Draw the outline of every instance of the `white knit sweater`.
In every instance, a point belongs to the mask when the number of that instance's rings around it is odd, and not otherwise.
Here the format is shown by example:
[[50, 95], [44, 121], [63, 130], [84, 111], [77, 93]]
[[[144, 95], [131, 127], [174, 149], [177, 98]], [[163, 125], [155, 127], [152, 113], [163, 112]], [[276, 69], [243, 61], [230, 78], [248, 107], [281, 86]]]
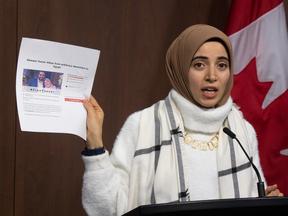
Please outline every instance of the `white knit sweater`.
[[[141, 111], [129, 116], [117, 137], [110, 158], [107, 150], [104, 154], [96, 156], [83, 156], [83, 160], [85, 164], [85, 171], [83, 179], [82, 199], [83, 205], [88, 215], [121, 215], [130, 209], [127, 209], [129, 186], [129, 175], [137, 141]], [[190, 199], [194, 200], [220, 199], [219, 191], [216, 153], [217, 149], [210, 151], [201, 151], [198, 149], [194, 149], [187, 145], [186, 148], [186, 154], [188, 159], [189, 169], [189, 183]], [[230, 111], [232, 106], [232, 101], [231, 97], [223, 106], [213, 109], [203, 109], [191, 103], [174, 90], [172, 90], [172, 98], [177, 105], [183, 117], [185, 128], [196, 140], [203, 141], [209, 141], [220, 128], [224, 120]], [[252, 147], [253, 155], [253, 161], [258, 168], [264, 180], [258, 153], [258, 145], [255, 131], [249, 123], [245, 121], [246, 126]], [[254, 174], [255, 182], [257, 177]], [[257, 197], [257, 194], [252, 195]]]

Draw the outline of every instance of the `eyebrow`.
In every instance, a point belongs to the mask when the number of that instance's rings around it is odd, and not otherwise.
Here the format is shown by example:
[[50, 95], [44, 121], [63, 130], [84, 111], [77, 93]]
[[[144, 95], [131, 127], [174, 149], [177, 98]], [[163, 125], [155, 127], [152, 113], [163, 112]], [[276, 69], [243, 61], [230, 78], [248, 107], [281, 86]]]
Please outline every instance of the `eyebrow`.
[[204, 56], [198, 56], [194, 57], [191, 61], [192, 62], [197, 59], [208, 59], [208, 57]]
[[[208, 59], [208, 57], [204, 56], [197, 56], [193, 58], [191, 62], [191, 64], [194, 60], [199, 59]], [[222, 60], [227, 60], [229, 63], [229, 59], [227, 57], [221, 56], [219, 57], [217, 57], [217, 59]]]
[[218, 58], [218, 59], [223, 60], [227, 60], [229, 63], [230, 61], [227, 57], [221, 56], [219, 57]]
[[[209, 58], [205, 56], [198, 56], [194, 57], [191, 61], [190, 66], [194, 60], [197, 59], [205, 59], [205, 60]], [[220, 56], [216, 58], [219, 60], [225, 60], [229, 62], [230, 65], [230, 61], [229, 58], [228, 58], [224, 56]]]

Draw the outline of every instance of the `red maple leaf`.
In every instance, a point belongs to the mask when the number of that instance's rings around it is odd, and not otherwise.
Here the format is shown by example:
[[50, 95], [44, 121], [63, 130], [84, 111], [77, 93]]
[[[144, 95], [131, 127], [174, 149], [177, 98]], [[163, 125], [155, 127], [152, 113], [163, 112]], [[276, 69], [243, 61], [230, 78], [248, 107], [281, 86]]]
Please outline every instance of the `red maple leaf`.
[[237, 75], [234, 75], [234, 85], [231, 94], [233, 100], [240, 108], [243, 113], [245, 119], [252, 124], [257, 134], [260, 160], [264, 175], [268, 185], [277, 184], [280, 191], [288, 196], [288, 156], [281, 155], [280, 151], [284, 149], [288, 149], [288, 135], [287, 131], [288, 127], [288, 114], [287, 110], [288, 106], [288, 90], [281, 95], [263, 110], [262, 108], [262, 104], [273, 82], [259, 82], [257, 75], [256, 61], [254, 57], [243, 71]]

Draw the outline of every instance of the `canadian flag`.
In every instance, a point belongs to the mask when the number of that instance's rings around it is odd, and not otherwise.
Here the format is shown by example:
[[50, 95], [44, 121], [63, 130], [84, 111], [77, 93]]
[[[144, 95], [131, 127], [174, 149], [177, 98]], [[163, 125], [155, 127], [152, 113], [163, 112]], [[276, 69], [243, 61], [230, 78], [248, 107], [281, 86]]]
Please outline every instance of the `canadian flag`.
[[284, 195], [288, 196], [288, 89], [288, 40], [286, 23], [284, 6], [282, 0], [233, 0], [230, 9], [226, 25], [225, 33], [228, 35], [232, 43], [234, 59], [234, 85], [231, 94], [234, 101], [240, 108], [243, 113], [245, 119], [251, 123], [255, 129], [257, 134], [260, 159], [261, 165], [268, 185], [277, 184], [279, 189]]

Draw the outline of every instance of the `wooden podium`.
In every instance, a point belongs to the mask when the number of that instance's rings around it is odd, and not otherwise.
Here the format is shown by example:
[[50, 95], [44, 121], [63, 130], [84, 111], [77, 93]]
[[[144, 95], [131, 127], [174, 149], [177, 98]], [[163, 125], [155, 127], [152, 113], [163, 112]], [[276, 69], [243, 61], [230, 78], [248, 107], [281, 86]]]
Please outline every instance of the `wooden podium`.
[[146, 205], [140, 206], [123, 215], [126, 216], [140, 216], [144, 215], [155, 216], [171, 216], [177, 215], [181, 216], [192, 215], [207, 214], [211, 214], [216, 215], [220, 214], [221, 216], [226, 215], [237, 214], [242, 216], [246, 216], [257, 213], [255, 216], [270, 215], [288, 215], [288, 197], [274, 197], [270, 198], [267, 197], [263, 198], [252, 198], [230, 199], [215, 200], [203, 201], [195, 201], [179, 203], [170, 203], [164, 204]]

